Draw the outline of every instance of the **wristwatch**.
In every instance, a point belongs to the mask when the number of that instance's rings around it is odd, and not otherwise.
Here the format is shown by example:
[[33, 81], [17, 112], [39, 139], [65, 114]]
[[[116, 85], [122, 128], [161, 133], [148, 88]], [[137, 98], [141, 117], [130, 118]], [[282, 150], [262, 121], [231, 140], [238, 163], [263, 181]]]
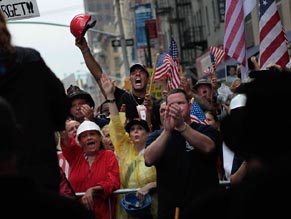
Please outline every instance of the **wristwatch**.
[[112, 100], [108, 99], [104, 102], [108, 103], [112, 103], [116, 102], [116, 99], [110, 99]]

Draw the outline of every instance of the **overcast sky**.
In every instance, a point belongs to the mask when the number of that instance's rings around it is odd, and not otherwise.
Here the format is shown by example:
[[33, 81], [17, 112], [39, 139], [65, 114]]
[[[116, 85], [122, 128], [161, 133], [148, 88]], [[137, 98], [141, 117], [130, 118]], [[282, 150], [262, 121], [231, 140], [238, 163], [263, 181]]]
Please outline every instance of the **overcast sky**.
[[[39, 51], [49, 67], [53, 70], [60, 79], [62, 79], [74, 72], [88, 72], [87, 69], [83, 63], [83, 59], [79, 50], [75, 45], [74, 36], [70, 33], [70, 29], [65, 27], [50, 26], [46, 25], [24, 24], [9, 24], [8, 27], [12, 35], [13, 44], [20, 46], [33, 47]], [[83, 1], [79, 0], [37, 0], [37, 4], [40, 12], [40, 17], [21, 20], [22, 21], [33, 21], [48, 22], [69, 25], [72, 18], [79, 13], [84, 13]]]

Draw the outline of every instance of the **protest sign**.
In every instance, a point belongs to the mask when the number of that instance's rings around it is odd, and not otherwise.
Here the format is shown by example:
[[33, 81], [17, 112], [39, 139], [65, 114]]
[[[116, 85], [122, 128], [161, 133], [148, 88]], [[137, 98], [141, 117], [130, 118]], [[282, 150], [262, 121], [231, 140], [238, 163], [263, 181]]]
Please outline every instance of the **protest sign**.
[[9, 20], [16, 20], [29, 18], [34, 17], [38, 17], [40, 16], [36, 0], [0, 0], [0, 9], [8, 21]]

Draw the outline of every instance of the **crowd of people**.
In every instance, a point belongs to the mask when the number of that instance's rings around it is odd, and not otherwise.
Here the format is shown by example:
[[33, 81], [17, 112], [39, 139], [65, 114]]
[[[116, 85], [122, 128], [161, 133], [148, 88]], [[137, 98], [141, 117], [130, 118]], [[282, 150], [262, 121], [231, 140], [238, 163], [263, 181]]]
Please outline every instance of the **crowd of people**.
[[[164, 91], [162, 99], [156, 99], [147, 91], [150, 75], [146, 67], [140, 63], [133, 64], [130, 68], [131, 91], [127, 91], [115, 85], [108, 75], [102, 72], [102, 68], [92, 54], [84, 36], [76, 37], [76, 45], [82, 54], [89, 71], [94, 77], [105, 99], [101, 106], [96, 106], [91, 95], [76, 85], [72, 85], [66, 90], [61, 82], [50, 69], [36, 50], [12, 45], [11, 37], [4, 18], [0, 12], [0, 131], [1, 135], [0, 154], [0, 183], [5, 189], [3, 200], [19, 199], [25, 208], [29, 208], [30, 216], [24, 211], [12, 212], [12, 218], [26, 215], [33, 218], [37, 217], [37, 211], [52, 217], [58, 217], [106, 219], [180, 219], [220, 217], [224, 218], [256, 218], [273, 214], [286, 215], [288, 208], [282, 197], [289, 195], [290, 171], [288, 159], [290, 154], [287, 138], [290, 130], [286, 127], [290, 120], [288, 116], [283, 119], [269, 120], [271, 116], [282, 115], [282, 104], [273, 105], [272, 101], [285, 104], [290, 95], [291, 70], [275, 65], [270, 65], [268, 70], [259, 70], [255, 57], [250, 59], [255, 67], [249, 74], [249, 81], [241, 81], [239, 74], [235, 75], [232, 81], [225, 84], [212, 75], [199, 80], [192, 87], [189, 80], [183, 77], [179, 88]], [[114, 192], [120, 189], [136, 189], [134, 194], [138, 203], [125, 203], [129, 207], [124, 209], [124, 194], [115, 196]], [[193, 109], [194, 103], [199, 106], [203, 115], [196, 115]], [[149, 194], [151, 198], [151, 204], [143, 208]], [[12, 211], [9, 202], [5, 206], [5, 211]], [[227, 187], [221, 185], [221, 181], [229, 182]], [[133, 208], [136, 214], [130, 214], [128, 208]]]

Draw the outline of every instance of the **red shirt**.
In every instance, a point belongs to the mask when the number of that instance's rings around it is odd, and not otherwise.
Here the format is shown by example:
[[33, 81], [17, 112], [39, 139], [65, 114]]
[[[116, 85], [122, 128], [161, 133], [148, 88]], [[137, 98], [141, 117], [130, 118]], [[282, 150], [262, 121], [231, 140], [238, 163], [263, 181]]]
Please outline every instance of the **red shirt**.
[[[83, 151], [81, 147], [77, 144], [73, 138], [71, 138], [69, 146], [63, 147], [65, 146], [61, 145], [63, 153], [70, 166], [69, 178], [68, 178], [75, 192], [86, 192], [90, 188], [99, 185], [103, 188], [104, 192], [103, 196], [98, 196], [94, 198], [94, 203], [95, 219], [110, 219], [110, 211], [108, 203], [108, 197], [112, 195], [113, 191], [120, 188], [119, 167], [117, 159], [113, 151], [109, 150], [105, 150], [101, 149], [95, 159], [90, 168]], [[114, 208], [115, 204], [111, 204], [112, 212], [112, 218], [115, 218], [115, 210]]]

